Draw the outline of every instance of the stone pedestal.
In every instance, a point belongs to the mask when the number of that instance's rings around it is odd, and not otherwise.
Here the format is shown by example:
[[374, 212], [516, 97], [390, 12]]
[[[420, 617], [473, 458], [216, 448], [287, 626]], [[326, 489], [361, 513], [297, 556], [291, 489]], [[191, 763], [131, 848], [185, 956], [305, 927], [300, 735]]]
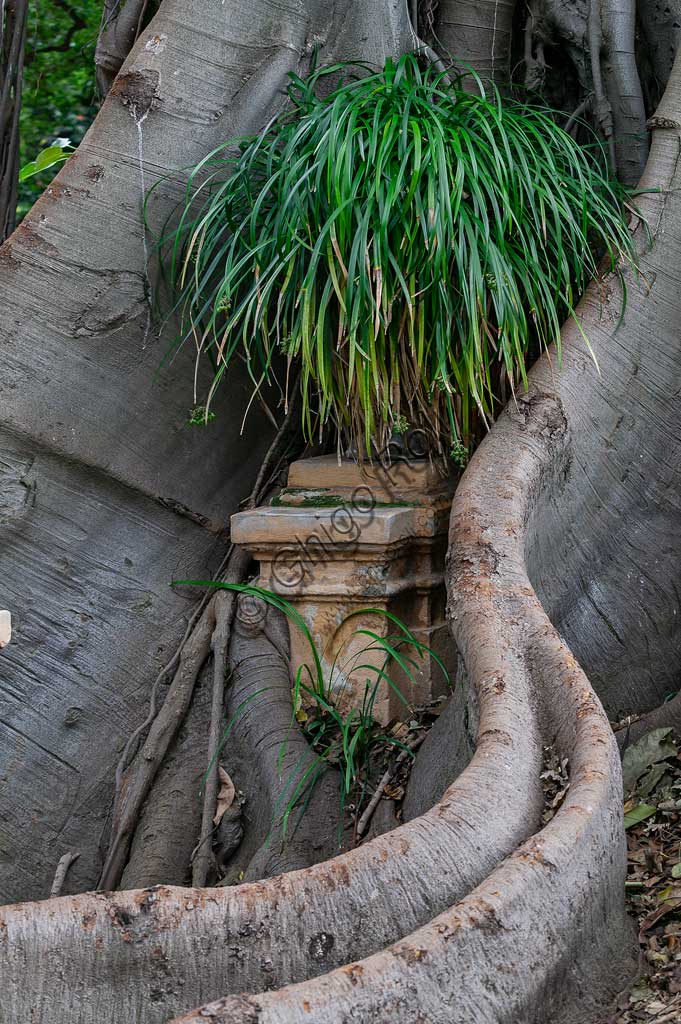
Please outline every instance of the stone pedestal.
[[[368, 679], [372, 687], [378, 677], [361, 666], [383, 667], [386, 655], [379, 642], [356, 631], [365, 629], [381, 638], [396, 636], [400, 630], [382, 611], [398, 617], [425, 644], [444, 660], [453, 683], [455, 668], [454, 649], [446, 627], [443, 574], [453, 483], [427, 462], [397, 463], [391, 467], [365, 466], [324, 456], [302, 460], [291, 465], [287, 486], [271, 505], [232, 516], [232, 540], [248, 549], [260, 563], [260, 585], [291, 601], [305, 620], [320, 652], [326, 681], [340, 706], [362, 705]], [[392, 661], [388, 673], [410, 705], [420, 703], [445, 692], [446, 684], [441, 668], [431, 656], [420, 657], [410, 647], [399, 649], [416, 662], [413, 683]], [[384, 723], [395, 717], [407, 718], [409, 711], [385, 679], [379, 685], [373, 715]], [[312, 665], [310, 646], [303, 633], [290, 625], [293, 678], [300, 665]], [[363, 609], [376, 609], [357, 616]]]

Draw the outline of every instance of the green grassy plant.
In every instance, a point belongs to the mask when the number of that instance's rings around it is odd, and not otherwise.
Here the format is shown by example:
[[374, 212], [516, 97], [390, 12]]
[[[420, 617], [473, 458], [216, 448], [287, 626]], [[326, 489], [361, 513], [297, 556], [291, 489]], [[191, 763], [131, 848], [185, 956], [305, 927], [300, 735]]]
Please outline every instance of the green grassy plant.
[[256, 391], [272, 375], [276, 352], [300, 366], [304, 430], [309, 440], [326, 424], [362, 449], [384, 445], [392, 430], [406, 422], [426, 430], [437, 451], [470, 444], [472, 420], [492, 418], [501, 375], [515, 388], [524, 381], [527, 356], [560, 339], [560, 328], [590, 278], [602, 272], [634, 258], [624, 213], [624, 192], [604, 173], [599, 144], [584, 148], [559, 126], [551, 111], [501, 97], [496, 88], [477, 82], [480, 94], [465, 92], [462, 85], [408, 54], [377, 73], [366, 67], [342, 64], [316, 70], [305, 80], [291, 74], [288, 106], [258, 136], [226, 142], [191, 171], [178, 224], [162, 238], [161, 249], [182, 325], [181, 335], [212, 361], [214, 374], [205, 409], [235, 357], [245, 358]]
[[[294, 627], [302, 631], [310, 648], [310, 661], [298, 669], [292, 690], [292, 728], [299, 726], [316, 755], [305, 767], [296, 765], [287, 779], [274, 814], [276, 818], [283, 808], [282, 827], [285, 836], [294, 809], [303, 814], [316, 783], [331, 766], [338, 771], [340, 784], [341, 828], [346, 809], [352, 804], [356, 822], [367, 799], [367, 787], [377, 768], [394, 747], [412, 752], [374, 717], [375, 702], [382, 682], [392, 689], [409, 713], [411, 709], [392, 673], [396, 669], [412, 683], [421, 660], [428, 656], [438, 663], [448, 686], [450, 682], [445, 666], [436, 654], [418, 640], [401, 620], [383, 609], [367, 608], [351, 613], [344, 621], [371, 616], [385, 617], [395, 629], [394, 635], [382, 636], [364, 627], [355, 630], [336, 654], [326, 674], [324, 652], [320, 652], [306, 623], [294, 605], [271, 591], [252, 585], [205, 581], [179, 581], [185, 584], [226, 589], [255, 598], [285, 614]], [[367, 673], [361, 707], [341, 707], [345, 687], [334, 683], [361, 672]], [[208, 772], [212, 769], [233, 727], [250, 702], [267, 691], [260, 689], [241, 704], [228, 724]], [[357, 635], [367, 639], [365, 645], [351, 656], [343, 657], [346, 648]], [[377, 665], [371, 655], [381, 653], [382, 662]], [[287, 744], [284, 740], [279, 755], [282, 761]]]

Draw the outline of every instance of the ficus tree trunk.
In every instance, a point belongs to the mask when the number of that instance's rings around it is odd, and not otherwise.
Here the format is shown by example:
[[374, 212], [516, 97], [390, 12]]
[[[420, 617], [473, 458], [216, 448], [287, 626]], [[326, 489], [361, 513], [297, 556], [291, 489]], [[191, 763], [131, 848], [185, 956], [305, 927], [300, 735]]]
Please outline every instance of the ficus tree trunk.
[[[421, 42], [503, 79], [520, 51], [547, 77], [562, 43], [569, 80], [598, 98], [591, 113], [610, 135], [615, 162], [629, 177], [648, 149], [642, 97], [655, 94], [630, 59], [632, 5], [537, 4], [524, 41], [513, 38], [524, 17], [512, 2], [418, 4], [419, 24], [401, 0], [360, 0], [332, 5], [315, 0], [165, 0], [126, 61], [84, 143], [0, 252], [0, 297], [4, 326], [0, 352], [0, 602], [14, 612], [15, 640], [0, 656], [2, 694], [0, 832], [0, 950], [4, 987], [0, 1019], [83, 1022], [268, 1021], [503, 1022], [594, 1022], [636, 971], [635, 945], [623, 904], [624, 853], [618, 751], [605, 714], [654, 708], [677, 683], [679, 670], [678, 401], [681, 354], [674, 336], [681, 293], [681, 209], [678, 155], [681, 142], [681, 67], [676, 63], [655, 116], [640, 221], [641, 274], [627, 278], [628, 304], [621, 324], [617, 279], [591, 285], [579, 311], [601, 365], [598, 373], [575, 326], [565, 327], [561, 368], [554, 352], [536, 364], [528, 392], [505, 410], [467, 469], [454, 501], [448, 562], [449, 618], [467, 677], [418, 759], [431, 769], [432, 805], [393, 831], [322, 863], [291, 862], [297, 870], [231, 887], [192, 889], [177, 885], [94, 893], [106, 854], [117, 761], [130, 734], [144, 721], [151, 685], [177, 646], [195, 606], [169, 586], [173, 578], [206, 577], [223, 559], [229, 514], [248, 493], [268, 440], [258, 411], [241, 428], [248, 392], [237, 375], [224, 391], [217, 421], [199, 432], [185, 426], [191, 401], [192, 354], [182, 351], [161, 366], [174, 328], [160, 332], [149, 308], [154, 241], [143, 232], [141, 205], [149, 185], [168, 172], [147, 206], [148, 225], [157, 232], [183, 189], [179, 168], [195, 163], [224, 138], [259, 128], [280, 104], [287, 71], [304, 71], [316, 46], [322, 60], [357, 56], [376, 64]], [[546, 747], [570, 760], [570, 791], [555, 817], [544, 826], [541, 776]], [[270, 633], [254, 631], [247, 650], [285, 691], [286, 667]], [[61, 898], [46, 899], [58, 859], [67, 851], [79, 853]], [[658, 25], [640, 5], [648, 63], [662, 69]], [[154, 880], [136, 837], [122, 884]], [[170, 742], [163, 778], [191, 759], [186, 732]], [[197, 668], [194, 722], [205, 721], [207, 702]], [[235, 639], [231, 657], [245, 689], [243, 639]], [[473, 726], [474, 754], [460, 734], [465, 700]], [[148, 831], [158, 805], [151, 801], [140, 819]], [[256, 749], [272, 747], [255, 724]], [[584, 101], [567, 90], [562, 99], [576, 108]]]

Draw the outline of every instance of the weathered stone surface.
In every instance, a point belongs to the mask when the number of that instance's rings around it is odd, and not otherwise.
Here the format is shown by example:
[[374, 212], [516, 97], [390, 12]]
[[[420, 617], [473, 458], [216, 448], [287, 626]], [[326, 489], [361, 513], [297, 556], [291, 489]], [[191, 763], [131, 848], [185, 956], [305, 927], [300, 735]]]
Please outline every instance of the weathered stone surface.
[[[372, 687], [378, 678], [376, 672], [385, 661], [385, 649], [364, 630], [384, 640], [400, 631], [390, 615], [404, 622], [419, 641], [443, 658], [453, 678], [454, 657], [444, 618], [444, 590], [442, 573], [452, 482], [428, 462], [402, 463], [388, 467], [359, 465], [330, 456], [298, 461], [291, 466], [287, 487], [272, 505], [233, 516], [232, 539], [247, 548], [260, 563], [260, 584], [292, 602], [303, 617], [321, 654], [325, 681], [335, 691], [341, 705], [362, 705], [368, 678]], [[393, 665], [390, 674], [410, 704], [428, 699], [444, 690], [447, 681], [436, 659], [427, 654], [418, 659], [412, 678]], [[407, 708], [385, 678], [379, 681], [374, 712], [382, 722], [405, 713]], [[302, 665], [312, 666], [311, 645], [300, 629], [291, 628], [292, 668], [294, 675]]]

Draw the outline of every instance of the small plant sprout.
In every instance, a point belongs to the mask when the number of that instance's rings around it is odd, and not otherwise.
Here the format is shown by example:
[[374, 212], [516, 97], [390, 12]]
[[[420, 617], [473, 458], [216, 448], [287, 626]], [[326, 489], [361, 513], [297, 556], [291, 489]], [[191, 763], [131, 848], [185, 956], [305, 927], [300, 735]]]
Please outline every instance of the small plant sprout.
[[205, 426], [216, 418], [216, 414], [204, 406], [197, 406], [191, 410], [188, 421], [188, 425], [195, 426]]
[[449, 454], [450, 459], [457, 468], [461, 470], [465, 469], [469, 459], [469, 450], [467, 446], [462, 443], [459, 439], [456, 439], [451, 446]]
[[560, 329], [590, 278], [636, 260], [626, 221], [624, 189], [608, 179], [600, 146], [580, 146], [558, 123], [551, 110], [502, 97], [495, 87], [477, 82], [477, 92], [466, 91], [461, 78], [447, 76], [412, 54], [390, 61], [378, 72], [368, 66], [341, 64], [315, 69], [307, 79], [291, 74], [286, 108], [257, 136], [226, 141], [191, 171], [178, 221], [159, 242], [182, 327], [178, 342], [191, 341], [214, 368], [205, 402], [207, 408], [235, 358], [245, 360], [255, 392], [274, 375], [277, 354], [301, 369], [299, 379], [284, 370], [282, 388], [297, 378], [302, 395], [302, 427], [311, 440], [326, 426], [360, 451], [382, 450], [397, 425], [392, 409], [399, 408], [413, 428], [427, 432], [432, 450], [444, 455], [451, 445], [467, 445], [477, 430], [493, 418], [503, 377], [513, 389], [526, 385], [526, 361], [554, 342], [560, 355]]

